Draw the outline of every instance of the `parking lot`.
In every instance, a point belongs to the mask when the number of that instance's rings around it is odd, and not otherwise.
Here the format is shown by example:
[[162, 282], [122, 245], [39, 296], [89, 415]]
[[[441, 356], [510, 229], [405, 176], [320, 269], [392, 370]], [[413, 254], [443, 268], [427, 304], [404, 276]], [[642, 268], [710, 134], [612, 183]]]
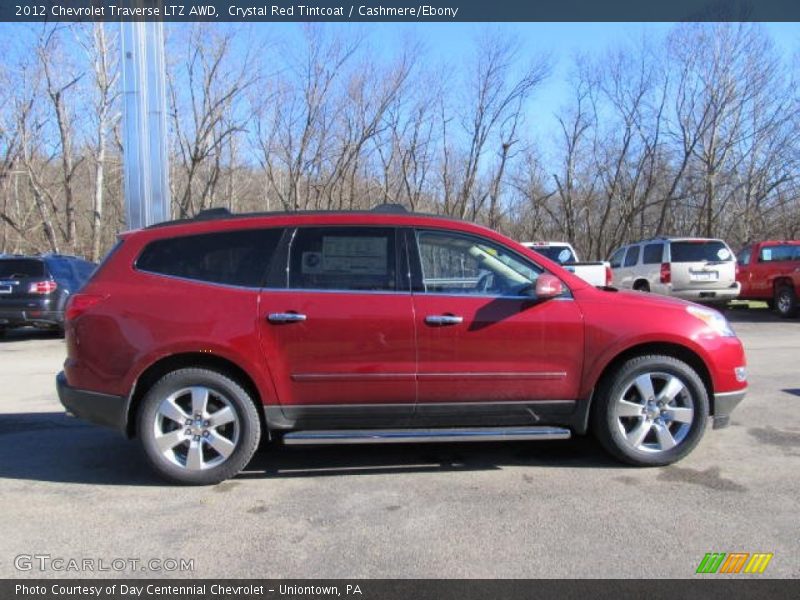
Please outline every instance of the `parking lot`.
[[733, 415], [731, 428], [709, 432], [689, 458], [669, 468], [630, 469], [608, 458], [590, 438], [538, 443], [380, 446], [319, 448], [265, 447], [238, 478], [210, 488], [167, 487], [151, 475], [137, 446], [114, 433], [65, 416], [55, 394], [54, 377], [64, 359], [64, 341], [49, 333], [19, 330], [0, 343], [0, 577], [86, 577], [92, 573], [16, 569], [15, 556], [41, 554], [67, 559], [192, 559], [194, 573], [113, 570], [100, 575], [206, 577], [467, 577], [691, 577], [706, 552], [774, 552], [764, 577], [800, 577], [800, 476], [800, 320], [783, 321], [760, 309], [728, 312], [747, 350], [751, 393]]

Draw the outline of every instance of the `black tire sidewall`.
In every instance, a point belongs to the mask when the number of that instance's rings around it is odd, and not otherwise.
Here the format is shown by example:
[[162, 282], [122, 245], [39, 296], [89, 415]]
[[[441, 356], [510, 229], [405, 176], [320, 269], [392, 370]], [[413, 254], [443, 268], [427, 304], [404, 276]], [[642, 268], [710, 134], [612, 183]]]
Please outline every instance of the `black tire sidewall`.
[[[776, 289], [776, 291], [774, 303], [775, 309], [782, 318], [791, 318], [796, 313], [797, 307], [797, 299], [793, 289], [788, 286], [784, 285]], [[779, 300], [782, 294], [786, 294], [789, 302], [789, 309], [783, 312], [780, 308], [780, 304]]]
[[[669, 356], [643, 356], [628, 360], [607, 379], [598, 390], [598, 403], [593, 412], [593, 423], [595, 435], [604, 447], [613, 455], [623, 461], [638, 466], [660, 466], [673, 463], [683, 458], [698, 444], [704, 433], [708, 419], [709, 407], [708, 393], [700, 377], [694, 369], [684, 362]], [[630, 448], [623, 439], [616, 422], [612, 405], [614, 401], [630, 384], [635, 377], [648, 372], [662, 372], [678, 377], [690, 392], [694, 406], [694, 419], [689, 432], [684, 440], [670, 450], [657, 453], [647, 453]]]
[[[140, 406], [137, 417], [137, 433], [147, 460], [161, 477], [174, 483], [189, 485], [211, 485], [233, 477], [246, 466], [258, 446], [261, 433], [260, 420], [251, 397], [237, 382], [218, 372], [206, 369], [188, 368], [175, 371], [166, 375], [147, 392]], [[199, 471], [188, 471], [168, 461], [156, 447], [153, 425], [159, 405], [164, 398], [177, 390], [196, 385], [201, 385], [222, 393], [230, 401], [239, 421], [240, 431], [236, 449], [225, 462], [215, 467]]]

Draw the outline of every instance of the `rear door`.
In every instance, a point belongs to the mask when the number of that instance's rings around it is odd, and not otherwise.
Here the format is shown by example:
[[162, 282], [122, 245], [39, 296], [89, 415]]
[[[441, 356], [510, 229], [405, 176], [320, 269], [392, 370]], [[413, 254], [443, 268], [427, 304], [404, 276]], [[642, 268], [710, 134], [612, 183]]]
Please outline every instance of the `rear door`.
[[361, 227], [332, 226], [328, 227], [301, 227], [294, 232], [287, 246], [283, 272], [286, 284], [262, 290], [260, 302], [260, 321], [262, 350], [273, 376], [284, 416], [291, 421], [307, 423], [317, 419], [329, 426], [338, 420], [350, 423], [379, 421], [384, 417], [393, 423], [412, 414], [416, 394], [414, 328], [405, 256], [401, 250], [397, 229], [390, 227]]
[[488, 414], [521, 415], [528, 420], [536, 418], [531, 407], [537, 402], [552, 408], [548, 401], [560, 401], [566, 411], [571, 409], [577, 396], [583, 355], [583, 323], [580, 308], [569, 296], [540, 302], [531, 293], [542, 269], [513, 251], [482, 237], [441, 230], [418, 230], [412, 242], [417, 245], [412, 250], [414, 312], [418, 344], [418, 419]]
[[696, 239], [698, 240], [673, 240], [670, 244], [671, 274], [673, 291], [697, 289], [709, 290], [730, 288], [736, 281], [735, 272], [736, 266], [735, 257], [726, 244], [720, 240]]

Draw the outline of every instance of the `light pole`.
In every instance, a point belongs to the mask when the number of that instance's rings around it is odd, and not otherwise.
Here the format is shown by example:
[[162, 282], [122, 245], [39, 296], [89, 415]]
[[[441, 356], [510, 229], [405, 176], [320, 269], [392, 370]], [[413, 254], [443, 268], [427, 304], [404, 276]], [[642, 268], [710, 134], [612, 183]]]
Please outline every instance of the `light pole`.
[[166, 101], [163, 23], [159, 21], [147, 22], [136, 22], [126, 21], [121, 23], [122, 33], [121, 37], [123, 98], [124, 189], [128, 229], [137, 229], [169, 219], [170, 214], [169, 169], [167, 152]]

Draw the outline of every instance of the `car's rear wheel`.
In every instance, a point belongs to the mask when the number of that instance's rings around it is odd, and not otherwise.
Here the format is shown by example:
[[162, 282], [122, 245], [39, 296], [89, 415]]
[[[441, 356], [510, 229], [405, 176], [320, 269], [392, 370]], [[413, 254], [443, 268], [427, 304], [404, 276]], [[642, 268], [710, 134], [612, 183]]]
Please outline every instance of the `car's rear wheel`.
[[607, 451], [622, 461], [639, 466], [659, 466], [673, 463], [687, 455], [699, 442], [705, 430], [708, 412], [708, 395], [702, 380], [694, 369], [680, 360], [667, 356], [652, 355], [631, 358], [603, 380], [598, 390], [593, 411], [592, 424], [595, 435]]
[[797, 315], [798, 303], [793, 287], [788, 285], [781, 285], [775, 289], [774, 305], [775, 309], [782, 318], [789, 318]]
[[648, 293], [650, 292], [650, 287], [648, 282], [646, 281], [638, 281], [633, 287], [634, 290], [643, 292]]
[[214, 484], [234, 476], [246, 466], [258, 446], [260, 435], [260, 421], [253, 401], [245, 389], [232, 379], [218, 372], [206, 369], [186, 368], [167, 374], [148, 391], [144, 398], [138, 415], [137, 430], [147, 459], [161, 476], [176, 483], [195, 485]]

